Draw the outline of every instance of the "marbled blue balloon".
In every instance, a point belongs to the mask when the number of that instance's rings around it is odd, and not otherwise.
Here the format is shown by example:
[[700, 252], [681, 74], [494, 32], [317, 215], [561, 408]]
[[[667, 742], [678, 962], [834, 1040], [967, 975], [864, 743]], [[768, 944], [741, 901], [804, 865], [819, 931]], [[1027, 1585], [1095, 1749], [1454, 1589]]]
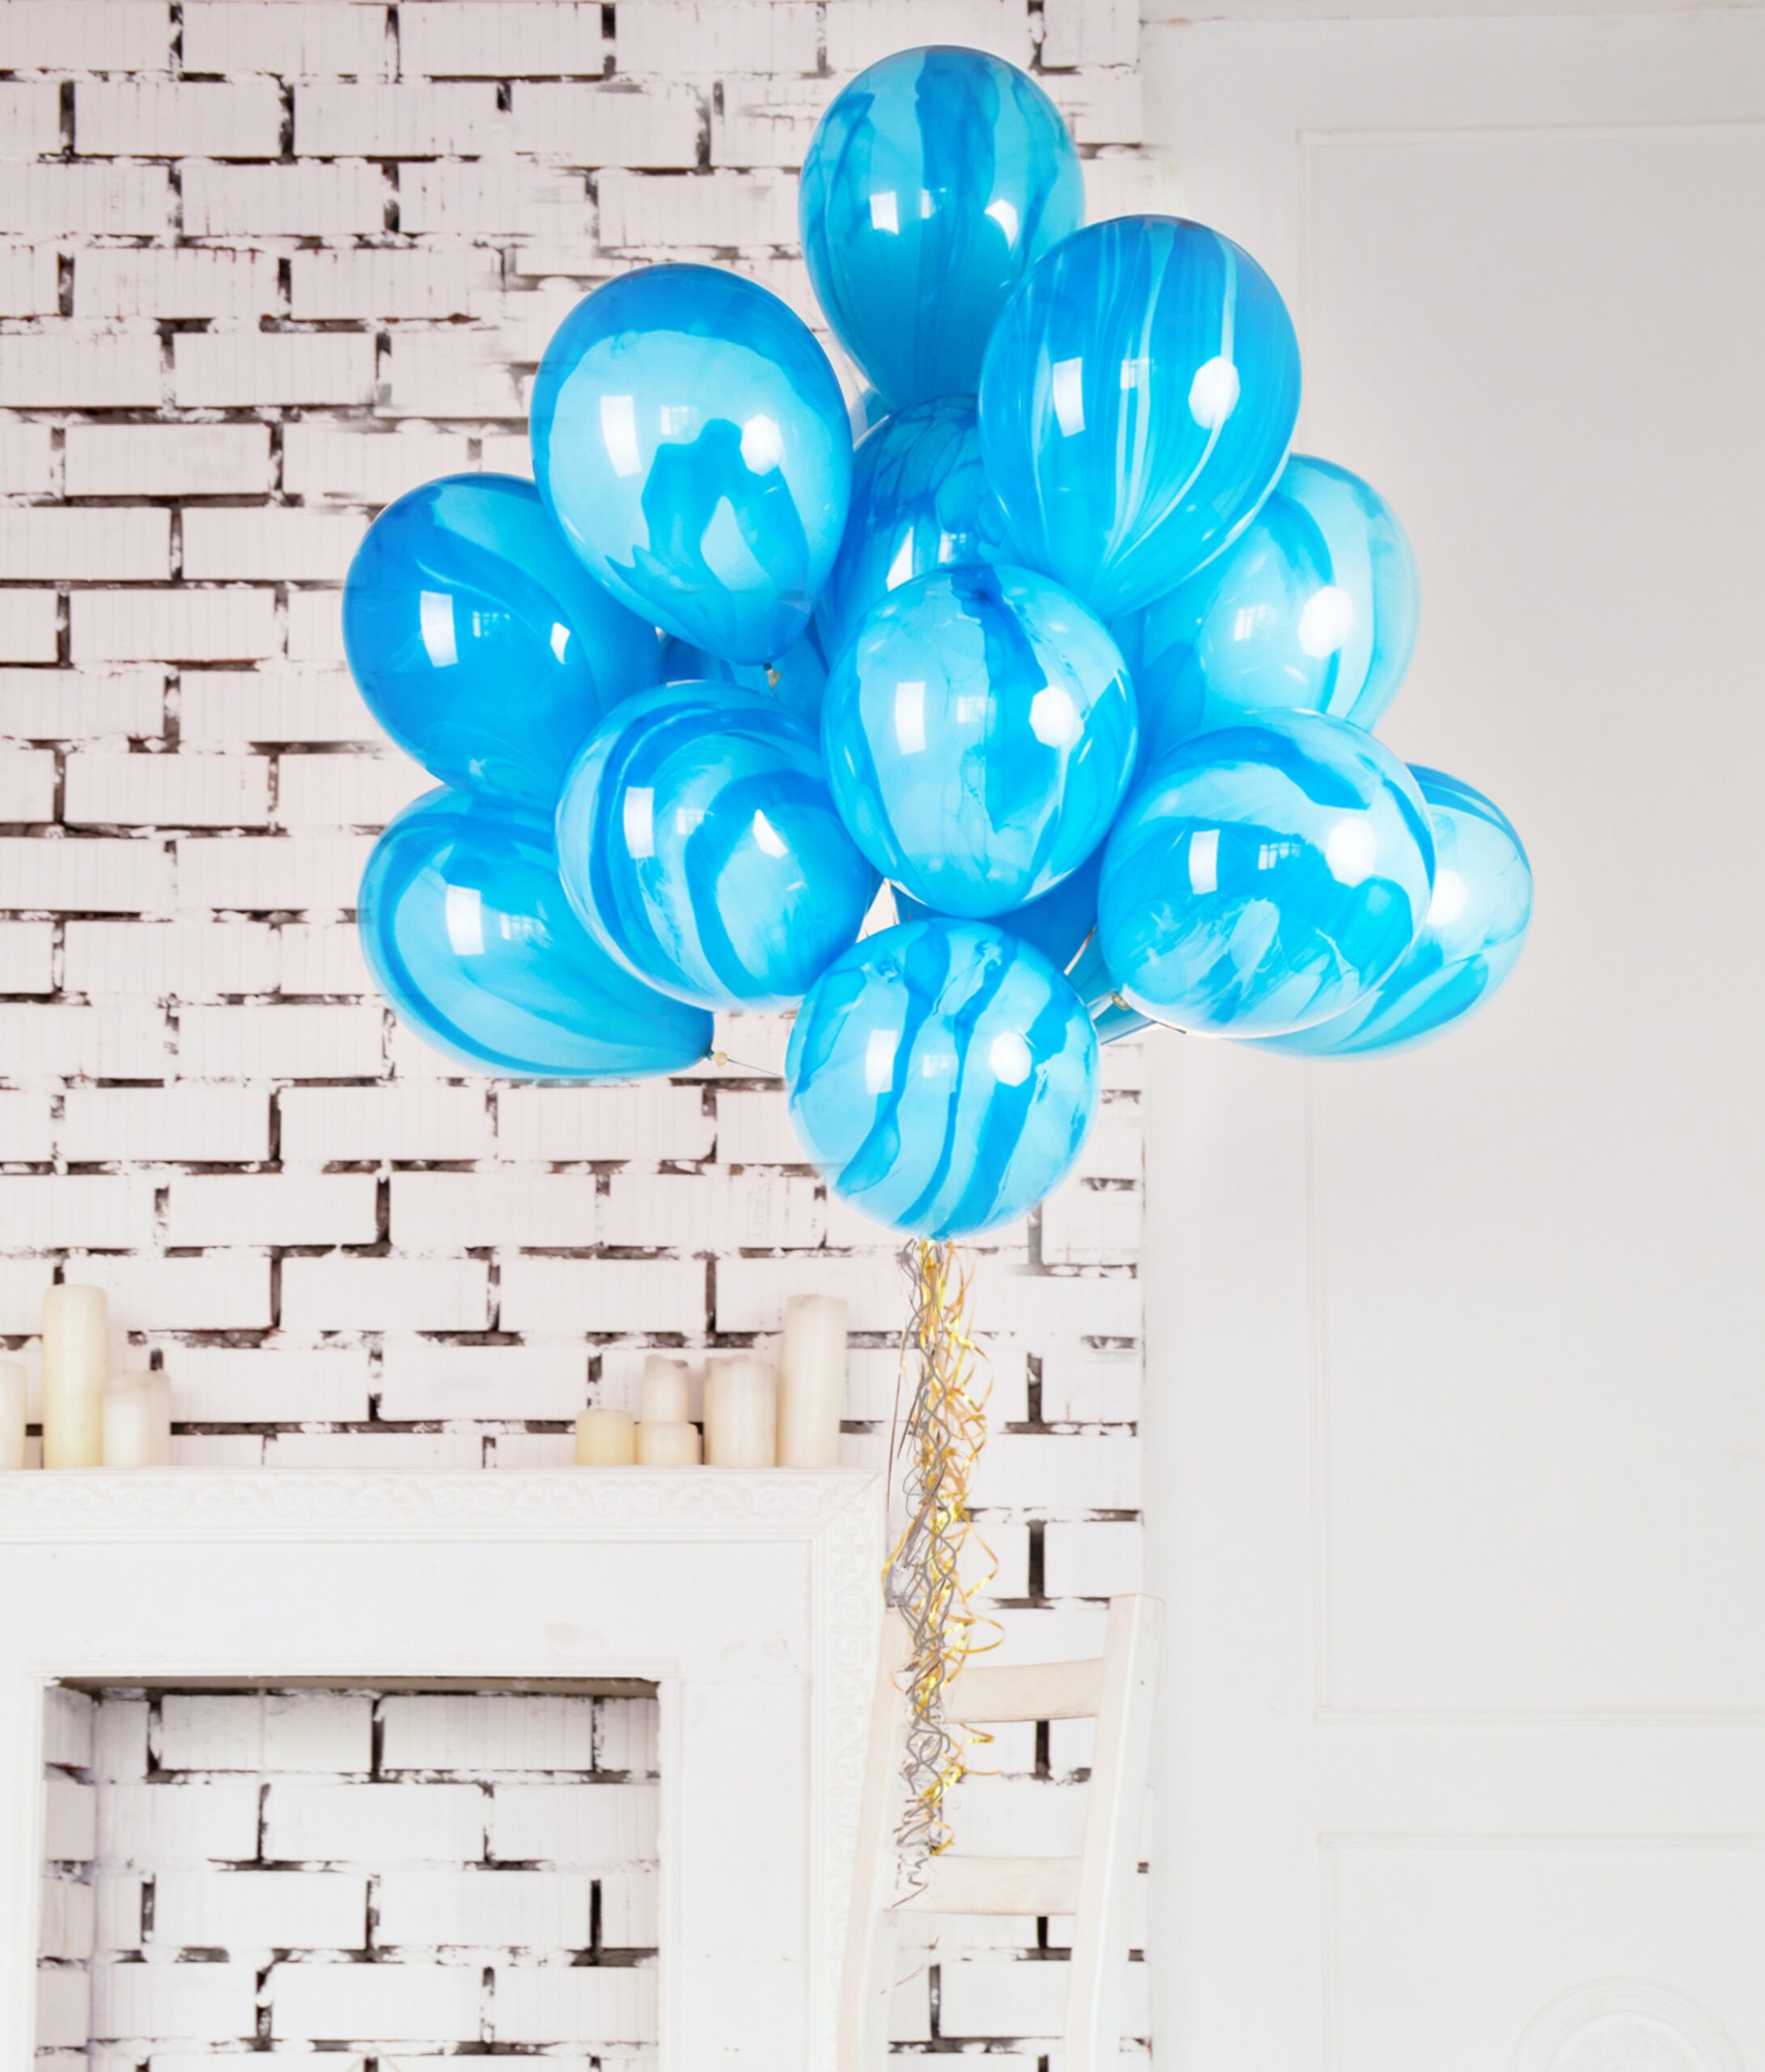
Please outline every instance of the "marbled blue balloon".
[[661, 265], [625, 274], [600, 287], [575, 308], [552, 338], [537, 374], [531, 407], [531, 437], [539, 490], [577, 552], [613, 595], [667, 631], [731, 661], [764, 662], [785, 652], [804, 631], [843, 533], [851, 481], [851, 436], [845, 402], [827, 357], [807, 328], [774, 295], [745, 278], [702, 265]]
[[[1059, 884], [1038, 898], [991, 917], [991, 924], [1032, 945], [1059, 969], [1066, 972], [1096, 929], [1097, 889], [1102, 859], [1101, 847]], [[933, 911], [898, 887], [891, 888], [898, 919], [903, 921], [933, 916]]]
[[1314, 715], [1279, 714], [1193, 737], [1167, 752], [1141, 779], [1109, 837], [1099, 894], [1099, 940], [1105, 963], [1127, 1004], [1157, 1021], [1193, 1033], [1238, 1036], [1276, 1034], [1307, 1027], [1346, 1010], [1394, 970], [1420, 930], [1431, 899], [1436, 851], [1427, 809], [1410, 771], [1374, 737], [1346, 723]]
[[1133, 770], [1136, 740], [1134, 696], [1114, 643], [1101, 622], [1056, 586], [1025, 570], [972, 568], [931, 575], [893, 592], [868, 615], [831, 672], [823, 708], [821, 741], [835, 799], [860, 849], [913, 897], [939, 913], [982, 918], [1003, 913], [1046, 893], [1084, 861], [1105, 835]]
[[662, 677], [665, 681], [728, 682], [772, 698], [817, 728], [826, 681], [826, 669], [813, 626], [774, 663], [730, 663], [671, 635], [662, 642]]
[[1105, 1045], [1155, 1025], [1149, 1017], [1131, 1008], [1121, 996], [1115, 978], [1105, 962], [1097, 932], [1094, 930], [1066, 973], [1091, 1018], [1100, 1043]]
[[1107, 619], [1139, 608], [1192, 574], [1249, 524], [1284, 465], [1299, 405], [1300, 366], [1292, 322], [1278, 291], [1251, 257], [1218, 232], [1181, 219], [1141, 216], [1107, 220], [1080, 232], [1042, 260], [1008, 304], [989, 340], [979, 398], [985, 465], [1023, 563], [1049, 574]]
[[1432, 895], [1423, 929], [1406, 954], [1389, 976], [1340, 1016], [1295, 1034], [1261, 1039], [1257, 1047], [1302, 1057], [1339, 1058], [1400, 1051], [1425, 1043], [1462, 1021], [1494, 995], [1517, 964], [1530, 928], [1533, 900], [1533, 876], [1521, 838], [1498, 807], [1473, 788], [1444, 773], [1415, 766], [1411, 771], [1428, 809], [1438, 856]]
[[881, 423], [862, 441], [855, 453], [852, 499], [845, 539], [817, 605], [817, 624], [825, 652], [837, 659], [868, 612], [891, 592], [939, 568], [978, 566], [1008, 558], [1002, 512], [986, 482], [981, 457], [977, 412], [972, 397], [950, 396], [910, 406]]
[[828, 970], [804, 1001], [795, 1022], [785, 1067], [791, 1119], [798, 1137], [833, 1191], [867, 1216], [896, 1229], [940, 1240], [982, 1230], [1025, 1213], [1067, 1174], [1080, 1151], [1097, 1106], [1097, 1043], [1080, 1000], [1063, 978], [1033, 949], [991, 926], [932, 919], [906, 923], [857, 943]]
[[974, 393], [987, 334], [1005, 299], [1038, 256], [1078, 227], [1084, 201], [1080, 160], [1057, 108], [1031, 78], [1003, 61], [973, 49], [935, 47], [898, 52], [859, 74], [832, 101], [817, 127], [804, 162], [799, 195], [802, 241], [812, 285], [829, 324], [853, 360], [893, 409], [944, 394]]
[[624, 609], [591, 577], [562, 536], [530, 482], [486, 473], [443, 478], [405, 495], [380, 515], [356, 551], [343, 593], [342, 622], [349, 663], [364, 699], [388, 735], [439, 779], [549, 813], [571, 763], [606, 709], [630, 692], [659, 681], [660, 665], [655, 630]]
[[441, 1054], [469, 1069], [520, 1078], [623, 1080], [689, 1069], [706, 1054], [713, 1036], [711, 1015], [656, 993], [618, 966], [583, 930], [560, 886], [549, 823], [482, 798], [443, 790], [430, 793], [401, 812], [382, 833], [366, 866], [358, 903], [359, 933], [373, 979], [401, 1021]]
[[769, 697], [735, 686], [701, 682], [668, 685], [628, 701], [595, 734], [567, 780], [558, 813], [558, 856], [565, 890], [593, 936], [634, 974], [677, 999], [712, 1008], [780, 1006], [797, 1000], [857, 935], [876, 889], [876, 878], [843, 829], [829, 793], [812, 730]]
[[1295, 455], [1251, 524], [1233, 545], [1186, 581], [1114, 629], [1131, 663], [1141, 715], [1143, 754], [1148, 758], [1190, 734], [1234, 723], [1250, 711], [1283, 709], [1320, 711], [1371, 730], [1397, 693], [1415, 643], [1419, 601], [1415, 557], [1391, 507], [1361, 478], [1329, 462]]

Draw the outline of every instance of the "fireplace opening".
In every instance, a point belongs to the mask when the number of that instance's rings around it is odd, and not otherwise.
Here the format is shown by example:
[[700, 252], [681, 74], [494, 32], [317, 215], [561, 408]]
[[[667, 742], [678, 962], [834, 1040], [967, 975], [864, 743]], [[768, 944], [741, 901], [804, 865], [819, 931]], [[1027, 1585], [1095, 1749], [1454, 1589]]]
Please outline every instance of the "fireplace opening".
[[39, 2065], [96, 2063], [106, 2072], [195, 2072], [236, 2055], [289, 2052], [348, 2072], [390, 2072], [450, 2056], [534, 2057], [554, 2072], [653, 2072], [656, 2035], [658, 1717], [656, 1686], [627, 1679], [473, 1683], [433, 1679], [359, 1686], [315, 1682], [53, 1684], [45, 1694], [44, 1848], [38, 1989]]

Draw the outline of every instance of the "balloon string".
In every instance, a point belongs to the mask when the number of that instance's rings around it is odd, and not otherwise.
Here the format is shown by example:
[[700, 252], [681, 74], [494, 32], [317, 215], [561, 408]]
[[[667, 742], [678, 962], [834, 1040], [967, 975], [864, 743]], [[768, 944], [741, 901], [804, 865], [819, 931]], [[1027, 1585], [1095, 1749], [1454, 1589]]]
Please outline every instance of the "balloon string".
[[729, 1067], [747, 1077], [782, 1082], [783, 1074], [741, 1061], [721, 1051], [712, 1051], [707, 1054], [708, 1061], [720, 1068]]
[[[947, 1721], [944, 1702], [948, 1685], [971, 1656], [999, 1645], [999, 1624], [974, 1604], [998, 1571], [991, 1551], [972, 1530], [967, 1511], [971, 1480], [985, 1440], [989, 1382], [981, 1378], [986, 1361], [969, 1329], [969, 1269], [954, 1246], [922, 1241], [905, 1249], [902, 1261], [913, 1289], [913, 1310], [902, 1340], [902, 1375], [914, 1365], [913, 1399], [893, 1456], [902, 1467], [902, 1492], [908, 1520], [884, 1571], [886, 1599], [907, 1621], [910, 1645], [902, 1676], [910, 1715], [904, 1771], [907, 1803], [896, 1835], [908, 1891], [923, 1884], [923, 1866], [949, 1847], [953, 1834], [946, 1815], [947, 1797], [969, 1768], [968, 1751], [992, 1737]], [[965, 1581], [963, 1560], [971, 1543], [985, 1559], [985, 1573]]]

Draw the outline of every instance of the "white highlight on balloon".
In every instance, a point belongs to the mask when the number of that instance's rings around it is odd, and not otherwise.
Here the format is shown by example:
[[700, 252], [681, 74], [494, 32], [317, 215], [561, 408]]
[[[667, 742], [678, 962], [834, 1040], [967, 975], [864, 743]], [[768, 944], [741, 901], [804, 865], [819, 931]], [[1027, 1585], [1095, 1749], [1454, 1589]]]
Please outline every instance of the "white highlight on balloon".
[[600, 401], [600, 415], [602, 438], [608, 456], [616, 474], [624, 478], [641, 473], [642, 461], [636, 426], [634, 397], [628, 395], [603, 395]]
[[898, 235], [899, 222], [897, 197], [893, 190], [872, 191], [868, 200], [872, 227], [880, 232], [889, 235]]
[[1442, 868], [1438, 871], [1427, 916], [1426, 926], [1436, 929], [1449, 925], [1462, 915], [1468, 902], [1468, 888], [1465, 879], [1455, 871]]
[[744, 426], [740, 444], [741, 459], [752, 473], [764, 473], [777, 469], [783, 458], [782, 434], [775, 420], [763, 413], [747, 421]]
[[752, 822], [752, 831], [756, 844], [766, 854], [776, 858], [783, 858], [787, 853], [787, 845], [767, 819], [763, 811], [756, 809]]
[[1318, 660], [1339, 652], [1353, 630], [1356, 618], [1354, 602], [1347, 592], [1335, 585], [1326, 585], [1315, 592], [1303, 607], [1297, 629], [1297, 640], [1303, 654]]
[[1080, 731], [1080, 715], [1071, 695], [1063, 687], [1049, 685], [1037, 693], [1032, 701], [1029, 716], [1032, 731], [1039, 742], [1054, 748], [1067, 746], [1077, 738]]
[[878, 1028], [869, 1032], [866, 1047], [864, 1070], [867, 1092], [876, 1096], [888, 1090], [893, 1084], [896, 1053], [899, 1039], [898, 1031]]
[[1084, 361], [1080, 357], [1056, 363], [1051, 371], [1052, 397], [1056, 418], [1063, 435], [1070, 436], [1083, 432], [1085, 427], [1083, 389]]
[[629, 788], [623, 796], [622, 816], [623, 836], [628, 855], [636, 860], [654, 856], [654, 788], [644, 787]]
[[1349, 886], [1360, 884], [1372, 873], [1377, 860], [1377, 841], [1373, 829], [1361, 818], [1339, 820], [1331, 829], [1326, 840], [1326, 859], [1331, 873], [1339, 882]]
[[1009, 244], [1015, 244], [1018, 236], [1020, 220], [1015, 205], [1008, 199], [1001, 197], [991, 203], [984, 213], [999, 225]]
[[894, 724], [898, 749], [903, 755], [923, 752], [926, 746], [925, 707], [926, 685], [923, 680], [898, 682], [895, 697]]
[[464, 957], [482, 956], [485, 951], [482, 895], [477, 887], [449, 884], [444, 892], [444, 925], [450, 946], [456, 954]]
[[1229, 359], [1220, 355], [1203, 363], [1196, 371], [1189, 392], [1188, 405], [1191, 418], [1199, 428], [1210, 431], [1217, 430], [1232, 414], [1239, 401], [1241, 387], [1238, 371]]
[[422, 645], [432, 664], [439, 669], [456, 664], [458, 660], [454, 614], [454, 601], [450, 594], [423, 591], [419, 597], [419, 633]]
[[571, 629], [561, 622], [554, 622], [551, 630], [549, 645], [556, 660], [561, 664], [566, 662], [567, 648], [571, 635]]
[[1003, 1085], [1016, 1086], [1025, 1083], [1033, 1068], [1033, 1058], [1025, 1038], [1017, 1031], [1003, 1031], [995, 1037], [989, 1048], [989, 1062], [995, 1080]]
[[1190, 891], [1197, 894], [1211, 894], [1218, 890], [1217, 864], [1220, 830], [1213, 828], [1197, 831], [1190, 836], [1188, 850], [1188, 864]]
[[914, 579], [914, 539], [910, 532], [903, 539], [885, 577], [885, 588], [891, 590]]

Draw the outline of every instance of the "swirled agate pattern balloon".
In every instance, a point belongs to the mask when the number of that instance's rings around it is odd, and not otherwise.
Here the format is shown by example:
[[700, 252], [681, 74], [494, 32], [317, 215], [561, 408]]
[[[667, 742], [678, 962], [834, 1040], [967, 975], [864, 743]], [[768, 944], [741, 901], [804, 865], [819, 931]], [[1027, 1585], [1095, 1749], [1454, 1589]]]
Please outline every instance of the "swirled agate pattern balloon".
[[1206, 227], [1173, 218], [1144, 216], [1114, 219], [1079, 232], [1038, 263], [1002, 313], [988, 343], [979, 398], [986, 468], [1022, 562], [1052, 576], [1107, 619], [1141, 606], [1192, 574], [1244, 529], [1275, 482], [1287, 456], [1300, 399], [1300, 362], [1292, 321], [1274, 283], [1245, 251]]
[[1411, 773], [1428, 806], [1438, 855], [1432, 894], [1423, 928], [1406, 954], [1389, 976], [1340, 1016], [1295, 1034], [1262, 1039], [1258, 1047], [1305, 1057], [1340, 1058], [1407, 1050], [1428, 1042], [1482, 1007], [1506, 981], [1524, 948], [1533, 909], [1533, 878], [1525, 847], [1509, 820], [1493, 802], [1463, 781], [1426, 767], [1412, 766]]
[[731, 663], [669, 635], [662, 642], [662, 676], [664, 681], [728, 682], [773, 698], [814, 727], [818, 724], [827, 671], [813, 626], [780, 657], [770, 663]]
[[617, 603], [590, 575], [558, 531], [530, 482], [486, 473], [440, 478], [401, 497], [377, 517], [354, 555], [344, 590], [342, 619], [349, 664], [362, 694], [387, 733], [440, 780], [549, 813], [570, 764], [605, 710], [622, 698], [660, 679], [656, 631]]
[[1109, 837], [1099, 893], [1099, 938], [1104, 961], [1129, 1005], [1159, 1021], [1199, 1034], [1275, 1035], [1307, 1027], [1347, 1010], [1394, 970], [1421, 929], [1432, 894], [1436, 850], [1426, 805], [1409, 771], [1374, 737], [1346, 723], [1314, 715], [1276, 715], [1193, 737], [1165, 753], [1137, 787]]
[[876, 890], [876, 878], [843, 829], [828, 792], [812, 729], [770, 698], [729, 685], [672, 684], [627, 701], [598, 730], [568, 779], [557, 816], [559, 860], [565, 890], [592, 935], [633, 974], [677, 998], [707, 1007], [775, 1006], [793, 1002], [856, 936]]
[[982, 918], [1004, 912], [1048, 892], [1087, 859], [1105, 834], [1131, 775], [1136, 746], [1135, 702], [1118, 650], [1104, 626], [1071, 597], [1029, 571], [979, 568], [938, 572], [893, 592], [868, 616], [831, 672], [822, 712], [822, 744], [834, 796], [859, 848], [914, 898], [940, 913]]
[[1025, 944], [989, 925], [931, 919], [906, 923], [859, 942], [831, 966], [804, 1001], [795, 1022], [786, 1064], [791, 1117], [799, 1139], [834, 1191], [867, 1216], [896, 1229], [940, 1239], [980, 1231], [1023, 1214], [1062, 1179], [1076, 1160], [1097, 1109], [1097, 1041], [1077, 995], [1048, 962]]
[[[1029, 944], [1065, 972], [1096, 929], [1097, 888], [1103, 856], [1101, 847], [1051, 890], [1036, 899], [990, 917], [991, 924]], [[898, 919], [903, 921], [931, 916], [932, 911], [897, 885], [891, 890]]]
[[947, 393], [974, 393], [987, 334], [1007, 297], [1037, 257], [1075, 230], [1083, 218], [1083, 180], [1076, 151], [1057, 108], [1031, 78], [1003, 61], [973, 49], [935, 47], [898, 52], [863, 70], [835, 96], [820, 121], [804, 163], [799, 195], [802, 244], [817, 297], [846, 350], [893, 409]]
[[580, 925], [558, 881], [549, 823], [486, 799], [443, 790], [430, 793], [401, 812], [380, 836], [366, 868], [358, 902], [359, 932], [370, 971], [401, 1020], [444, 1056], [470, 1069], [520, 1078], [620, 1080], [688, 1069], [706, 1054], [713, 1036], [711, 1015], [651, 991], [609, 957]]
[[1327, 461], [1294, 455], [1254, 520], [1231, 546], [1186, 582], [1146, 607], [1131, 628], [1114, 627], [1131, 662], [1141, 712], [1143, 754], [1152, 758], [1165, 745], [1258, 711], [1285, 709], [1324, 712], [1371, 730], [1398, 691], [1415, 647], [1419, 605], [1415, 559], [1406, 533], [1388, 504], [1361, 478]]
[[860, 443], [855, 456], [853, 491], [845, 539], [818, 603], [816, 622], [825, 652], [837, 658], [868, 612], [891, 592], [940, 568], [978, 566], [1007, 558], [1003, 515], [985, 478], [974, 402], [970, 397], [951, 396], [911, 406], [885, 420]]
[[845, 403], [830, 364], [810, 332], [780, 299], [753, 282], [707, 266], [664, 265], [611, 280], [579, 303], [553, 337], [537, 373], [531, 408], [531, 437], [539, 490], [577, 553], [615, 597], [668, 631], [733, 662], [765, 662], [785, 652], [803, 632], [842, 536], [851, 481], [851, 436]]

